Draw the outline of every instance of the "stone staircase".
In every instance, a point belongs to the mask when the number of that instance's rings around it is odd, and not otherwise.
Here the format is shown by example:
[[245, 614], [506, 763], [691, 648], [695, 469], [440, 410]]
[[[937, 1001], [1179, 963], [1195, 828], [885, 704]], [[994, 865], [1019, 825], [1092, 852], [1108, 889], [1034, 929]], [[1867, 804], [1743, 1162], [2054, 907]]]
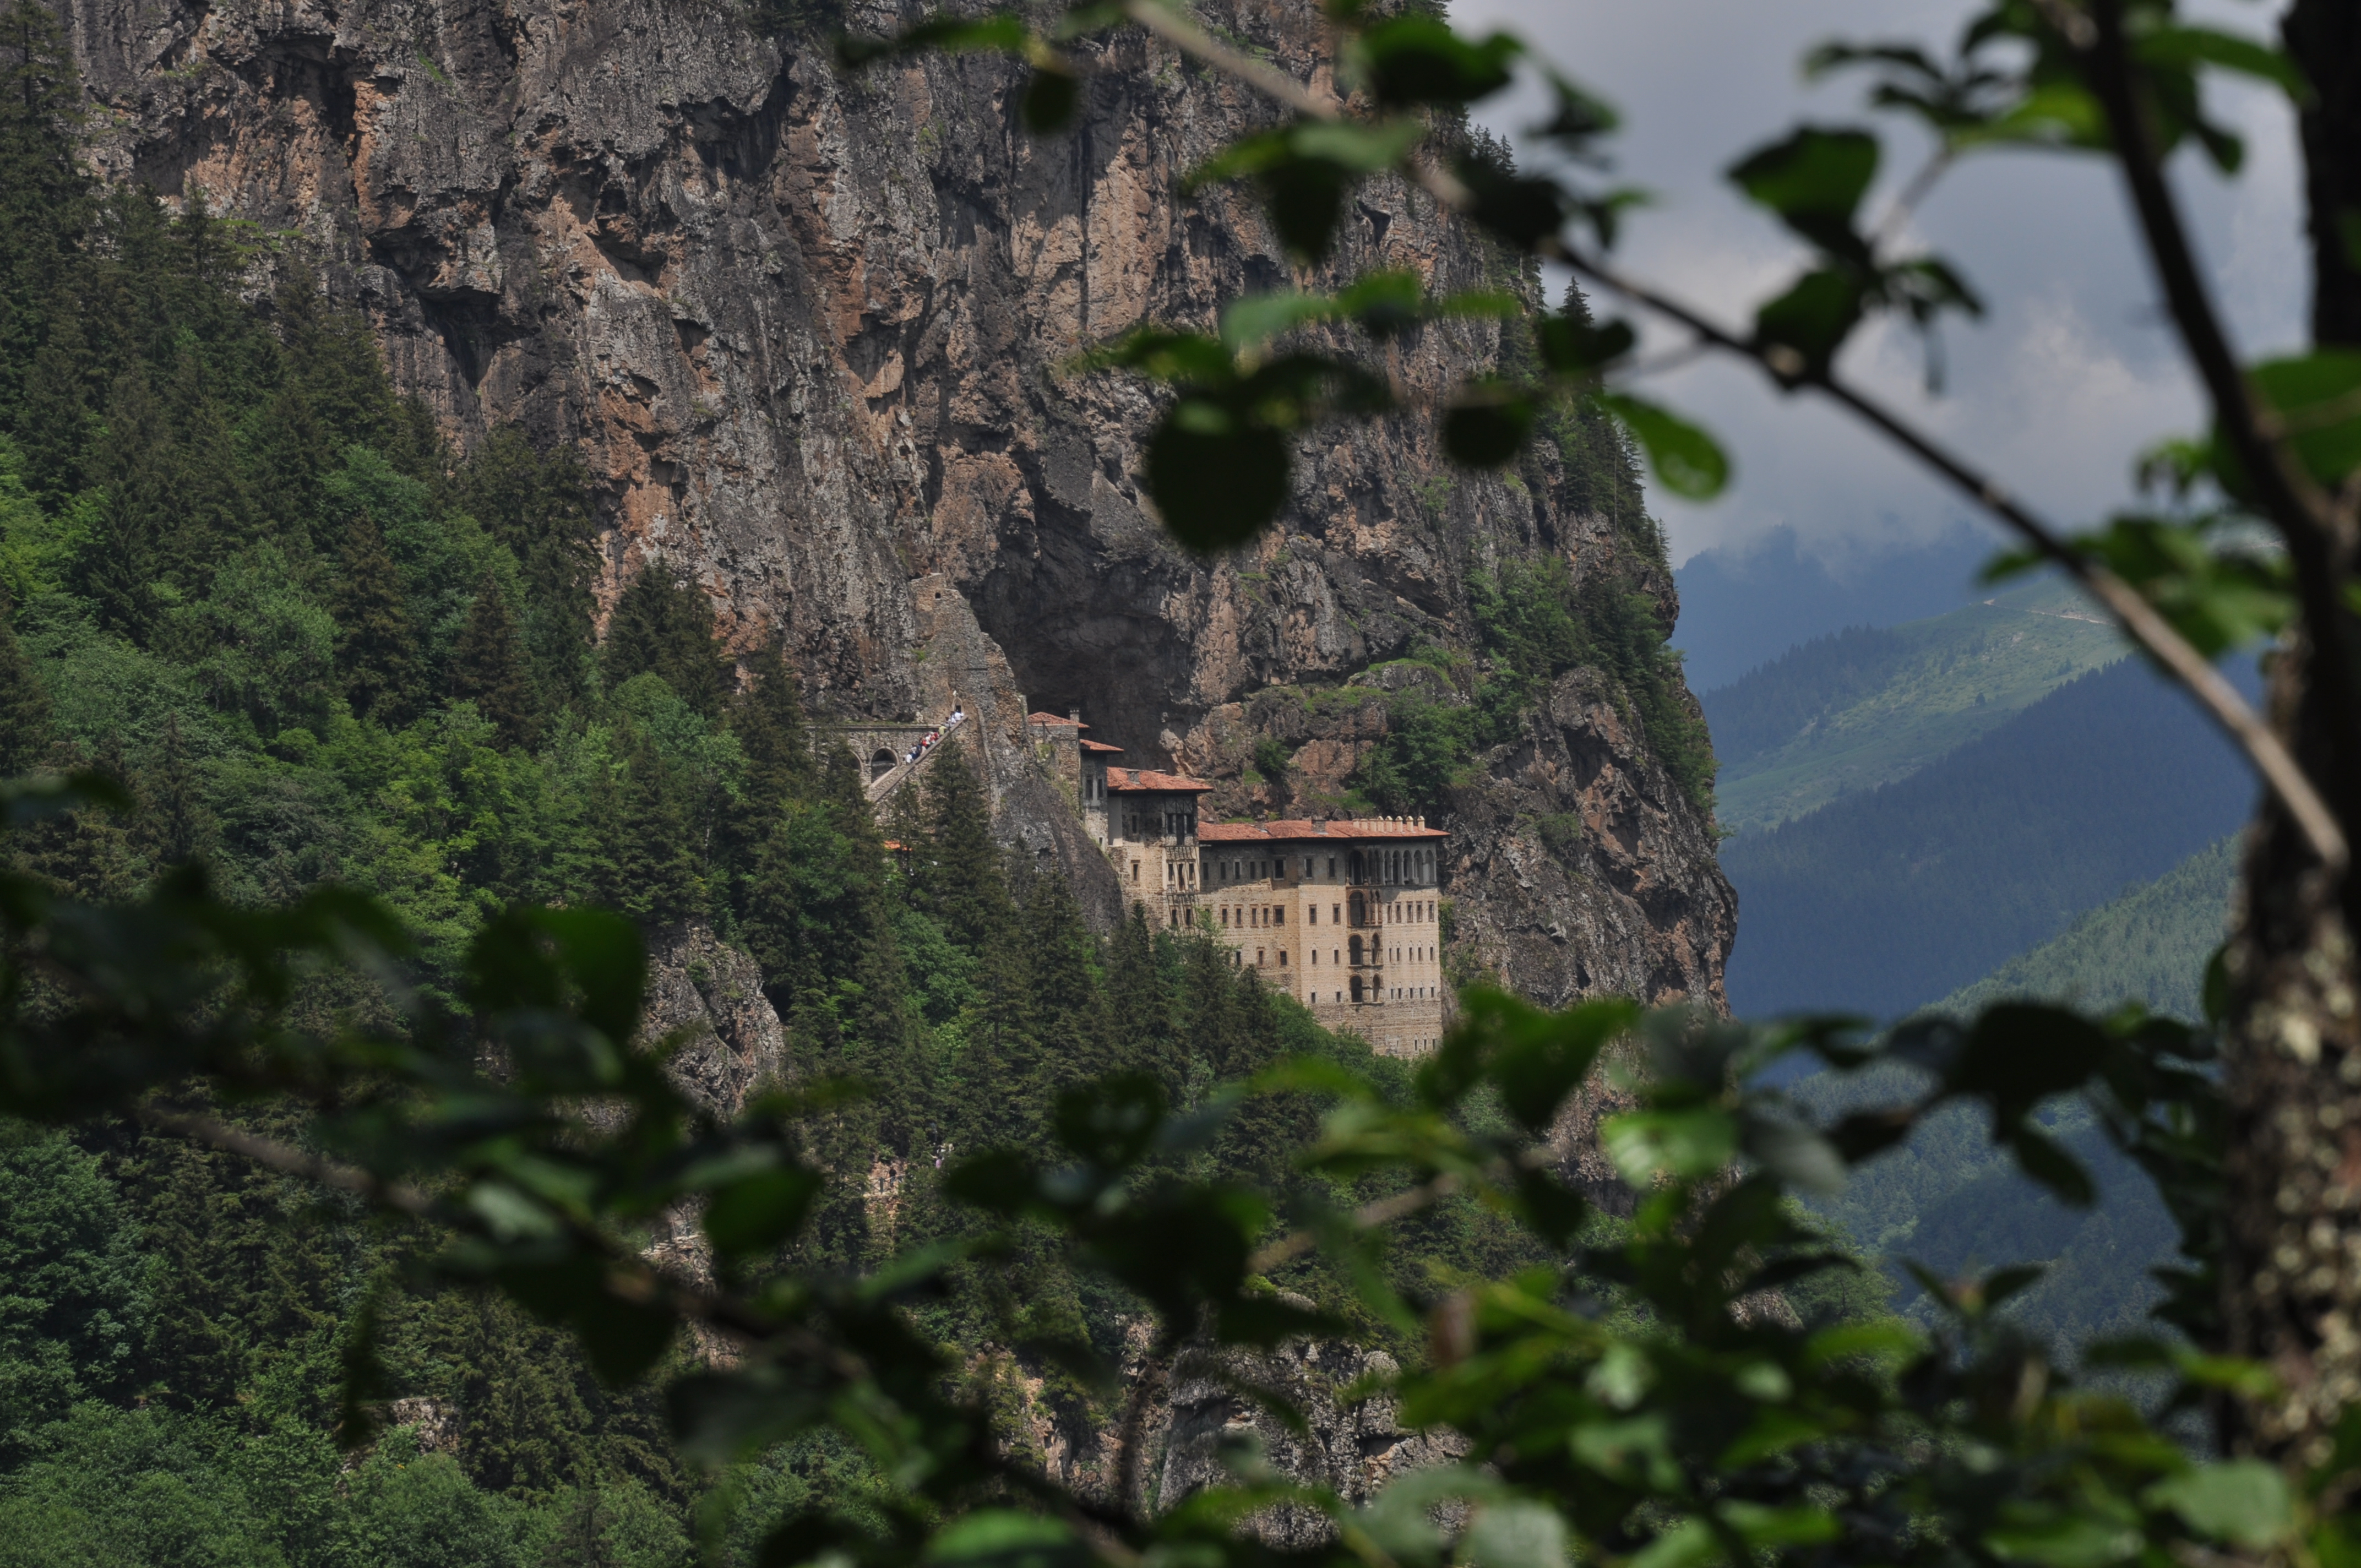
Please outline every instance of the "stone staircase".
[[950, 738], [967, 728], [970, 720], [963, 718], [960, 723], [943, 728], [937, 742], [914, 760], [898, 762], [889, 771], [872, 781], [867, 787], [867, 797], [873, 807], [882, 806], [911, 777], [926, 767]]

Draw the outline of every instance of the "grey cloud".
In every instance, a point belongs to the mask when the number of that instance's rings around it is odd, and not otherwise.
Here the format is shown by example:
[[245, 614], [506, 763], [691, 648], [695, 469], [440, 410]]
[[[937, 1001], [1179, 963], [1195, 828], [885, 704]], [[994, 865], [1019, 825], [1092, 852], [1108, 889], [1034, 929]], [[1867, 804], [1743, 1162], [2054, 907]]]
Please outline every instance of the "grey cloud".
[[[1912, 235], [1959, 262], [1993, 308], [1982, 323], [1948, 327], [1949, 393], [1931, 399], [1921, 389], [1915, 345], [1890, 329], [1869, 334], [1848, 353], [1846, 369], [2064, 521], [2087, 521], [2126, 497], [2134, 456], [2159, 436], [2191, 428], [2201, 405], [2155, 300], [2114, 178], [2093, 159], [2008, 153], [1971, 160], [1949, 177], [1911, 223]], [[1803, 84], [1796, 64], [1811, 43], [1837, 36], [1949, 43], [1971, 6], [1952, 0], [1458, 0], [1454, 16], [1464, 25], [1510, 27], [1624, 111], [1619, 174], [1658, 192], [1659, 205], [1634, 219], [1621, 259], [1736, 323], [1795, 259], [1778, 230], [1730, 192], [1719, 173], [1732, 159], [1798, 121], [1861, 118], [1857, 83]], [[1940, 532], [1969, 510], [1949, 492], [1829, 408], [1780, 395], [1741, 367], [1705, 361], [1654, 378], [1651, 391], [1707, 422], [1732, 450], [1739, 480], [1726, 499], [1704, 508], [1657, 498], [1677, 557], [1787, 524], [1821, 553], [1845, 553]], [[2222, 93], [2218, 111], [2248, 131], [2247, 170], [2229, 183], [2183, 159], [2175, 174], [2234, 328], [2253, 351], [2282, 349], [2301, 341], [2304, 298], [2296, 163], [2286, 107], [2259, 90]], [[1927, 150], [1914, 131], [1894, 126], [1882, 185], [1893, 190]], [[1511, 137], [1533, 118], [1532, 97], [1487, 107], [1479, 119]], [[2258, 7], [2216, 0], [2200, 8], [2250, 33], [2272, 19]]]

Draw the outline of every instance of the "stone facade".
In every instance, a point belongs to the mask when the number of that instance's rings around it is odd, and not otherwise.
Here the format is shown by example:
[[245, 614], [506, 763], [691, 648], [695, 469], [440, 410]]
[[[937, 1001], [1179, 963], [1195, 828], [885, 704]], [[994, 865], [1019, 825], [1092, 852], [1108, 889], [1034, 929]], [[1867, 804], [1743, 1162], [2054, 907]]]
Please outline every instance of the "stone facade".
[[1449, 835], [1415, 817], [1209, 824], [1201, 832], [1202, 888], [1191, 902], [1190, 917], [1212, 929], [1273, 987], [1304, 1003], [1324, 1027], [1360, 1034], [1380, 1053], [1412, 1058], [1433, 1050], [1448, 1015], [1448, 998], [1441, 963], [1439, 878]]
[[1080, 717], [1034, 713], [1027, 720], [1033, 758], [1072, 793], [1090, 839], [1103, 849], [1126, 904], [1145, 906], [1152, 924], [1166, 929], [1203, 928], [1229, 945], [1237, 964], [1257, 968], [1267, 983], [1307, 1006], [1325, 1027], [1359, 1033], [1381, 1052], [1409, 1058], [1433, 1049], [1449, 1012], [1441, 959], [1439, 888], [1450, 834], [1416, 817], [1383, 817], [1200, 823], [1201, 805], [1214, 784], [1184, 775], [1114, 765], [1119, 749], [1086, 739]]

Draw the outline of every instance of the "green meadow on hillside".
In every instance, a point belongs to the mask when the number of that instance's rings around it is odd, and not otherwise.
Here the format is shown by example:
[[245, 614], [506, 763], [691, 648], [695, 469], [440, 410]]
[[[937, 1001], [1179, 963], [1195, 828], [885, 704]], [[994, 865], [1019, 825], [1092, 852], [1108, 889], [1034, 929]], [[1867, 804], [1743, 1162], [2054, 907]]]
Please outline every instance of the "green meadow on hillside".
[[2122, 640], [2067, 586], [2044, 579], [1945, 615], [1886, 630], [1849, 631], [1807, 642], [1730, 685], [1702, 696], [1720, 765], [1716, 786], [1717, 817], [1726, 831], [1755, 833], [1811, 811], [1842, 795], [1894, 782], [1991, 730], [2069, 681], [2122, 657]]

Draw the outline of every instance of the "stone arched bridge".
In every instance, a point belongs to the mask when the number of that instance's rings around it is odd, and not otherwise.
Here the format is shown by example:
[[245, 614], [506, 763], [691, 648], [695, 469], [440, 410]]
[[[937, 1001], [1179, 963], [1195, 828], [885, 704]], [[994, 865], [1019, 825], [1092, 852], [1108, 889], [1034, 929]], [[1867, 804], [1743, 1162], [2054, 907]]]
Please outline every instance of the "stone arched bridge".
[[939, 722], [820, 721], [808, 726], [815, 751], [823, 756], [839, 745], [846, 746], [861, 762], [868, 778], [868, 795], [873, 806], [882, 805], [913, 774], [924, 767], [936, 751], [924, 752], [914, 762], [904, 761], [910, 751], [930, 733], [954, 734], [968, 728], [972, 718], [950, 728]]

